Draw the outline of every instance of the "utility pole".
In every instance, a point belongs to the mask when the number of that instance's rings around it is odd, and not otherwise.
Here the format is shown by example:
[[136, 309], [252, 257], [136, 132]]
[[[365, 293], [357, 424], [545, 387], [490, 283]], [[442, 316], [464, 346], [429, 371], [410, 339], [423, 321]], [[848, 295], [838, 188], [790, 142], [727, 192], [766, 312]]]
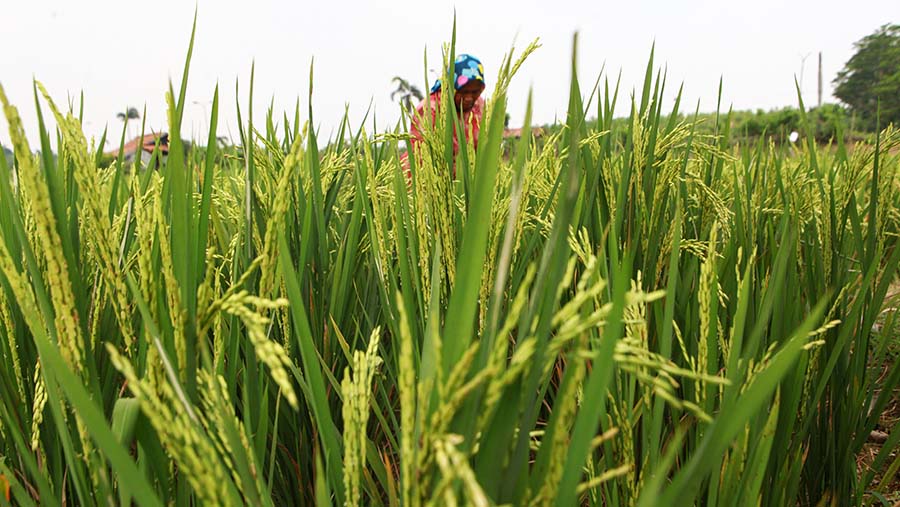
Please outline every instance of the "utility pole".
[[818, 100], [817, 105], [819, 108], [822, 106], [823, 88], [822, 58], [822, 53], [821, 50], [818, 54]]

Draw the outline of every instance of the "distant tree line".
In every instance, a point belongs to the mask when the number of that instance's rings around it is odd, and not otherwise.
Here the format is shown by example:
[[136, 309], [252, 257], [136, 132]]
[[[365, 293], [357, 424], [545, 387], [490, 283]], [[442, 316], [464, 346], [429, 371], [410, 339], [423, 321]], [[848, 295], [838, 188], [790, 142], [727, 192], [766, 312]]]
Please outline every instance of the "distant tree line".
[[900, 126], [900, 24], [885, 24], [874, 32], [855, 43], [856, 52], [847, 62], [834, 81], [835, 86], [834, 95], [842, 101], [859, 119], [861, 127], [867, 130], [874, 130], [879, 113], [882, 127], [890, 123]]

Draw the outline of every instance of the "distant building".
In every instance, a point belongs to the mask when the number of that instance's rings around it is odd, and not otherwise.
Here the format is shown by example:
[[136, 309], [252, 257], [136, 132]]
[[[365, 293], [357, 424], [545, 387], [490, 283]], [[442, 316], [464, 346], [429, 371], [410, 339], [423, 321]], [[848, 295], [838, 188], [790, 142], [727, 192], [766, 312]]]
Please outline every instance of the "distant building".
[[[129, 166], [139, 157], [145, 168], [151, 161], [152, 155], [158, 143], [159, 153], [162, 161], [167, 157], [169, 150], [169, 138], [168, 133], [151, 133], [143, 136], [135, 138], [124, 145], [122, 149], [124, 156], [123, 162]], [[118, 148], [115, 149], [104, 154], [114, 159], [118, 158], [120, 151]]]

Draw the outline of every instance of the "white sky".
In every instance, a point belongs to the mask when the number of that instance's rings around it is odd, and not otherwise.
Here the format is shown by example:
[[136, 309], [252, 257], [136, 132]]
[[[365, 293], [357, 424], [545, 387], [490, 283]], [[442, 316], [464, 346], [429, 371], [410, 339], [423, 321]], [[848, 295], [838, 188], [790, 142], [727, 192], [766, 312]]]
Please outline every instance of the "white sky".
[[[813, 1], [754, 0], [737, 3], [723, 0], [540, 1], [329, 1], [303, 2], [198, 0], [198, 22], [182, 136], [204, 139], [215, 83], [220, 85], [219, 134], [236, 137], [235, 82], [239, 79], [242, 113], [246, 116], [251, 62], [256, 61], [254, 120], [261, 127], [265, 111], [273, 97], [278, 119], [286, 109], [291, 119], [298, 96], [306, 119], [309, 62], [315, 56], [314, 114], [323, 136], [328, 136], [349, 104], [352, 122], [359, 122], [373, 99], [380, 131], [398, 119], [398, 106], [389, 99], [394, 75], [404, 76], [423, 88], [423, 52], [427, 46], [429, 67], [438, 68], [442, 42], [449, 40], [454, 6], [458, 17], [457, 52], [473, 53], [484, 61], [490, 94], [498, 65], [515, 40], [519, 48], [538, 36], [544, 46], [526, 62], [510, 89], [509, 108], [514, 126], [522, 121], [529, 86], [534, 87], [534, 123], [547, 123], [564, 116], [567, 104], [572, 33], [580, 30], [579, 71], [583, 88], [592, 85], [604, 62], [612, 80], [621, 69], [624, 82], [619, 104], [626, 104], [632, 88], [640, 85], [651, 45], [655, 39], [658, 65], [668, 65], [668, 107], [680, 82], [686, 83], [682, 110], [692, 110], [699, 98], [702, 112], [715, 109], [719, 77], [724, 77], [723, 103], [739, 109], [773, 108], [797, 104], [793, 81], [806, 54], [802, 90], [807, 104], [815, 104], [817, 51], [824, 52], [825, 101], [831, 101], [831, 81], [853, 51], [853, 43], [887, 22], [900, 22], [900, 4], [897, 0]], [[59, 104], [85, 91], [85, 133], [98, 138], [107, 124], [115, 144], [123, 128], [114, 115], [128, 106], [147, 107], [148, 127], [166, 131], [165, 95], [170, 77], [178, 88], [190, 32], [195, 3], [175, 0], [132, 1], [128, 0], [0, 0], [0, 82], [22, 115], [33, 150], [38, 140], [32, 93], [32, 76], [43, 82]], [[10, 144], [6, 121], [0, 121], [0, 143]], [[140, 124], [128, 128], [135, 135]]]

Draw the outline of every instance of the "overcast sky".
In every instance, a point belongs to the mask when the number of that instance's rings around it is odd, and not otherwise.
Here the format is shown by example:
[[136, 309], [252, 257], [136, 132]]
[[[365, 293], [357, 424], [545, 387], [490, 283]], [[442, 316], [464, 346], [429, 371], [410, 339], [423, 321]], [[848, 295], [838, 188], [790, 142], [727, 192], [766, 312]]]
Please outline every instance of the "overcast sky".
[[[797, 104], [793, 81], [803, 70], [803, 95], [809, 105], [816, 101], [817, 52], [824, 52], [825, 101], [833, 101], [831, 80], [853, 52], [853, 43], [885, 23], [900, 21], [900, 4], [897, 0], [813, 1], [758, 0], [737, 2], [719, 0], [593, 1], [434, 1], [349, 2], [336, 0], [315, 2], [199, 0], [197, 30], [182, 136], [205, 138], [214, 86], [220, 84], [220, 134], [236, 136], [235, 83], [239, 80], [242, 111], [246, 116], [251, 63], [256, 60], [254, 119], [259, 122], [273, 97], [276, 111], [293, 110], [298, 97], [305, 112], [310, 59], [315, 56], [314, 115], [323, 136], [328, 136], [349, 105], [352, 122], [359, 122], [372, 100], [381, 130], [398, 119], [398, 106], [390, 101], [393, 75], [405, 76], [424, 89], [423, 55], [426, 48], [430, 67], [437, 69], [442, 43], [450, 38], [454, 6], [458, 17], [458, 52], [469, 52], [483, 59], [490, 92], [502, 57], [515, 42], [518, 48], [538, 37], [543, 46], [526, 62], [509, 91], [509, 107], [513, 125], [522, 121], [529, 86], [534, 89], [534, 122], [544, 124], [564, 115], [567, 102], [572, 33], [580, 31], [579, 72], [583, 87], [592, 84], [604, 63], [613, 80], [621, 69], [625, 99], [642, 78], [652, 43], [656, 42], [658, 65], [667, 65], [669, 81], [668, 106], [679, 83], [684, 82], [686, 108], [691, 110], [699, 98], [701, 110], [715, 110], [719, 77], [724, 79], [723, 103], [737, 109], [774, 108]], [[170, 77], [178, 87], [189, 38], [195, 4], [182, 0], [129, 1], [125, 0], [0, 0], [0, 82], [24, 119], [30, 141], [36, 145], [36, 119], [32, 95], [32, 76], [43, 82], [59, 104], [85, 92], [85, 133], [98, 138], [106, 125], [117, 142], [122, 127], [115, 114], [129, 106], [146, 107], [149, 128], [166, 131], [165, 94]], [[0, 143], [9, 145], [7, 122], [1, 121]]]

